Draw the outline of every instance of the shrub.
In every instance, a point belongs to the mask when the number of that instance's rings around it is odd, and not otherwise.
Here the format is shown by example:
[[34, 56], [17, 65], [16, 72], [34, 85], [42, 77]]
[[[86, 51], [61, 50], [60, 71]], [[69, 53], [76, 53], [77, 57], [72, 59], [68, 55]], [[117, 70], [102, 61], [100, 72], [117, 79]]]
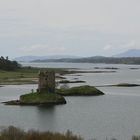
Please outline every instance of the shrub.
[[48, 132], [50, 131], [45, 132], [41, 132], [33, 130], [28, 130], [30, 131], [26, 132], [23, 130], [22, 129], [11, 126], [8, 126], [10, 127], [1, 130], [0, 135], [0, 140], [84, 140], [80, 137], [75, 135], [73, 135], [71, 131], [68, 131], [64, 134], [58, 133]]

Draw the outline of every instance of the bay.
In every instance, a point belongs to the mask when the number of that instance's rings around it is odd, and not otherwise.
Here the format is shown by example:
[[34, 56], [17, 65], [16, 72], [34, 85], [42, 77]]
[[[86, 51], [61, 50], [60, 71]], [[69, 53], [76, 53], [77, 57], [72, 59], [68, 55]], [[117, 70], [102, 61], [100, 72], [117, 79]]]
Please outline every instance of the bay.
[[[69, 129], [75, 134], [80, 135], [87, 139], [95, 138], [101, 140], [109, 139], [114, 137], [120, 140], [130, 140], [132, 135], [140, 135], [140, 108], [139, 110], [140, 102], [140, 87], [97, 87], [101, 90], [106, 94], [103, 96], [91, 97], [66, 97], [67, 103], [66, 105], [62, 105], [46, 107], [26, 106], [6, 106], [0, 103], [0, 126], [6, 126], [13, 125], [27, 130], [30, 129], [34, 129], [42, 131], [65, 132]], [[117, 67], [116, 72], [110, 73], [82, 73], [67, 75], [67, 79], [71, 80], [77, 78], [80, 80], [85, 80], [87, 84], [96, 86], [112, 84], [124, 83], [131, 83], [140, 84], [140, 65], [119, 65], [113, 64], [109, 65], [105, 64], [73, 63], [25, 63], [22, 65], [31, 66], [43, 67], [66, 68], [77, 68], [81, 70], [96, 70], [95, 67], [105, 68], [106, 67]], [[5, 85], [5, 86], [0, 88], [0, 100], [1, 102], [13, 99], [18, 99], [21, 94], [27, 93], [31, 91], [31, 89], [36, 89], [38, 85], [8, 85], [10, 86]], [[80, 84], [71, 84], [68, 86], [75, 86]], [[139, 68], [137, 69], [130, 69], [132, 68]]]

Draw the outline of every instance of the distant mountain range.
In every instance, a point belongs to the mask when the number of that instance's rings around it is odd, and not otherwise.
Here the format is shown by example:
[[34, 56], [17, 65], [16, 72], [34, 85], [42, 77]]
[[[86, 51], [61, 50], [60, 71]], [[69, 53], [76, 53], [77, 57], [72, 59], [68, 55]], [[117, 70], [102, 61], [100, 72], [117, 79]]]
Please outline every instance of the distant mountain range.
[[113, 64], [140, 64], [140, 57], [107, 57], [97, 56], [99, 57], [94, 56], [96, 57], [92, 57], [78, 58], [70, 58], [54, 59], [38, 60], [32, 62], [61, 62], [70, 63], [68, 62], [73, 63], [98, 63]]
[[140, 49], [131, 49], [127, 51], [116, 55], [113, 56], [115, 57], [140, 57]]
[[16, 61], [21, 62], [68, 62], [77, 63], [75, 62], [80, 63], [78, 62], [83, 63], [98, 63], [115, 64], [140, 64], [140, 50], [138, 49], [131, 49], [133, 50], [129, 50], [125, 52], [115, 55], [111, 57], [98, 56], [88, 57], [82, 57], [66, 55], [62, 55], [46, 56], [24, 56], [15, 58]]
[[13, 60], [15, 60], [19, 62], [25, 62], [38, 61], [50, 59], [57, 59], [70, 58], [81, 58], [77, 56], [65, 55], [52, 55], [50, 56], [25, 56], [17, 57]]

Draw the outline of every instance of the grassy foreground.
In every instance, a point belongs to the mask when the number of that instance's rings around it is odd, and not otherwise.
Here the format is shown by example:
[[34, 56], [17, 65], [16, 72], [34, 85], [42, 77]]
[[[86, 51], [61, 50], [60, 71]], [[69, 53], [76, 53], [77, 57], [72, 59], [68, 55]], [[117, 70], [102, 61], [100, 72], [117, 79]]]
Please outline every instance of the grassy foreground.
[[72, 134], [72, 132], [68, 131], [67, 132], [63, 134], [59, 133], [45, 132], [41, 132], [33, 130], [28, 130], [30, 131], [26, 132], [23, 130], [22, 129], [11, 126], [8, 126], [10, 127], [4, 129], [0, 131], [0, 140], [84, 140], [80, 137]]
[[57, 89], [56, 93], [64, 96], [92, 96], [103, 95], [105, 94], [93, 86], [86, 85], [84, 86], [80, 86], [69, 88], [65, 88]]
[[[71, 131], [68, 130], [67, 132], [62, 134], [63, 133], [55, 133], [47, 131], [48, 132], [41, 132], [33, 130], [31, 130], [27, 131], [27, 132], [19, 128], [13, 127], [14, 126], [10, 126], [7, 128], [1, 129], [0, 134], [0, 140], [85, 140], [82, 137], [74, 135]], [[140, 136], [132, 136], [132, 140], [140, 140]], [[115, 138], [111, 138], [113, 139], [108, 139], [111, 140], [118, 140]], [[95, 140], [97, 139], [92, 139]]]

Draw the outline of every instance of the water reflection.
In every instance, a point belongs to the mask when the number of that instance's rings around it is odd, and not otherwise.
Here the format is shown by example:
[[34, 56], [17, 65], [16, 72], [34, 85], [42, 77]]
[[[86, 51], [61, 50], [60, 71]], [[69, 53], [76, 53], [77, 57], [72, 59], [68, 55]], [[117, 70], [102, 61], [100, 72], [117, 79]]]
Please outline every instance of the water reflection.
[[43, 130], [54, 130], [56, 127], [56, 123], [57, 125], [56, 121], [55, 106], [39, 106], [35, 109], [37, 109], [37, 113], [38, 123], [41, 127]]

